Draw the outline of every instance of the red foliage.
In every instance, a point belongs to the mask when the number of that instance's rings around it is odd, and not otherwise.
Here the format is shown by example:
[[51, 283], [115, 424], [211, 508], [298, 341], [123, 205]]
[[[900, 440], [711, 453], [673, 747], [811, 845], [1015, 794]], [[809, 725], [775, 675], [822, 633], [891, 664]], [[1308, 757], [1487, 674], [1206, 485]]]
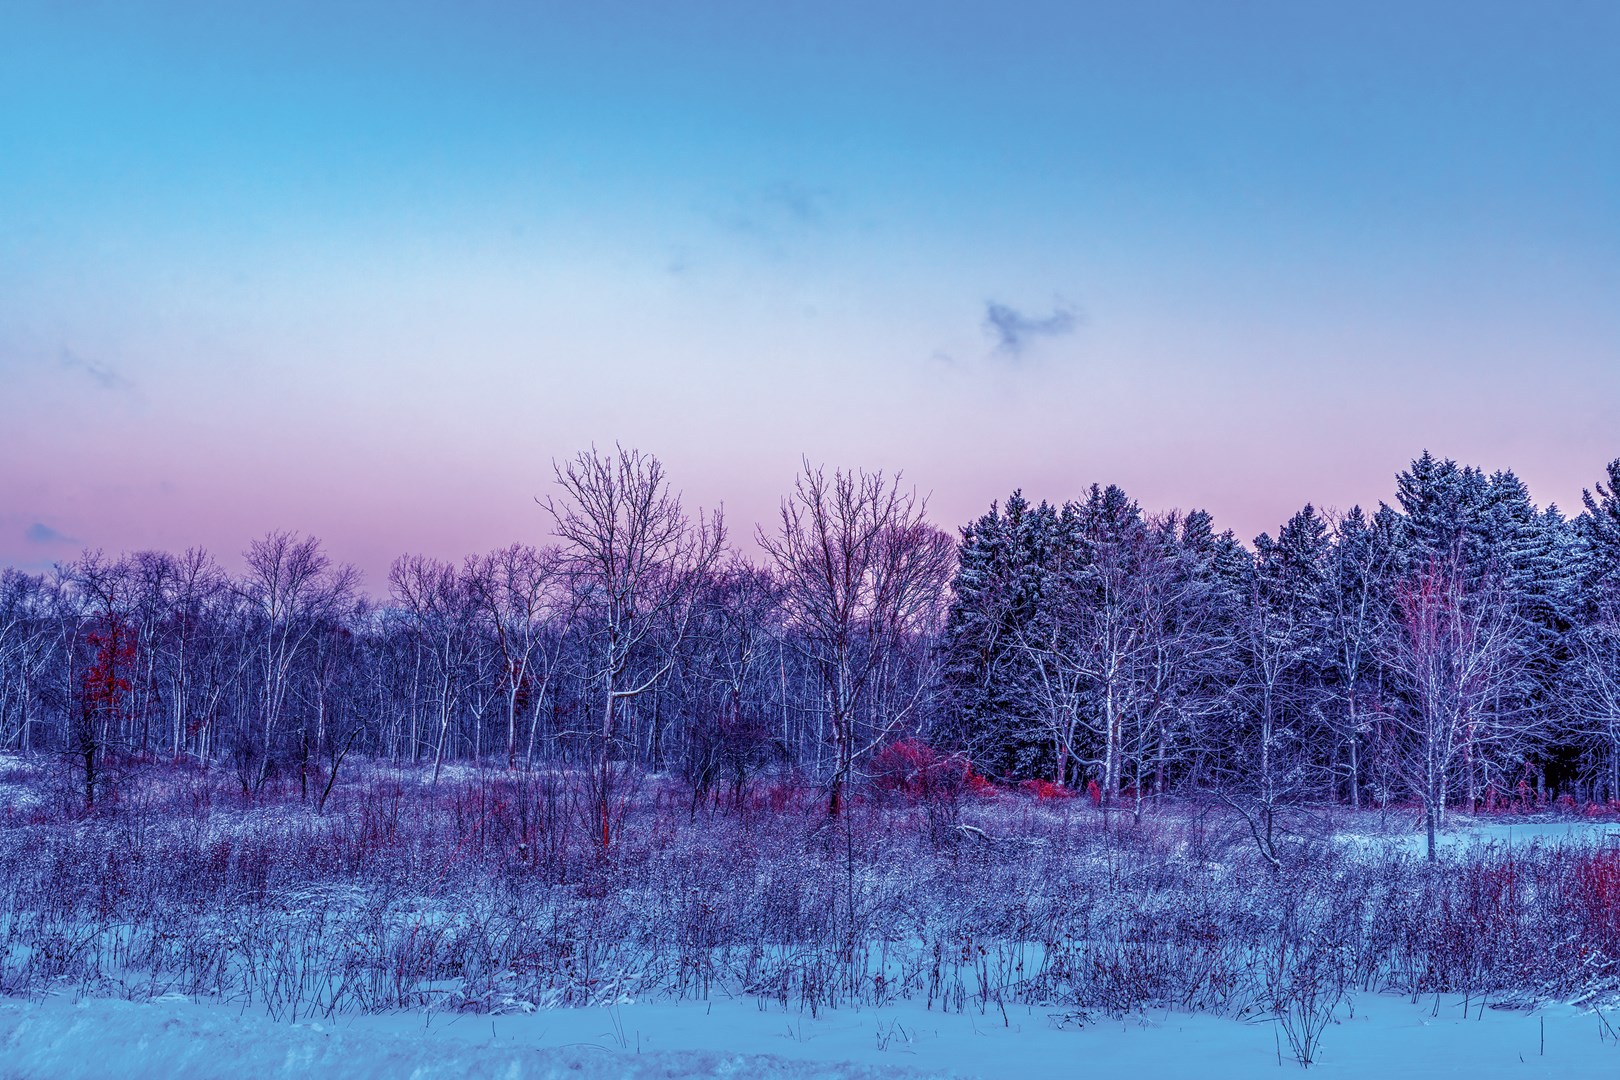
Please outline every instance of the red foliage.
[[1074, 793], [1066, 787], [1043, 779], [1031, 779], [1023, 783], [1022, 788], [1040, 801], [1059, 800], [1072, 798]]
[[1606, 952], [1620, 949], [1620, 850], [1602, 850], [1578, 859], [1574, 867], [1573, 882], [1576, 907], [1586, 924], [1583, 939], [1603, 942]]
[[882, 790], [916, 799], [944, 798], [966, 792], [983, 795], [993, 793], [995, 785], [973, 772], [970, 762], [962, 755], [945, 755], [918, 739], [902, 739], [884, 746], [872, 758], [869, 767], [875, 786]]
[[773, 814], [804, 813], [810, 804], [820, 799], [820, 795], [796, 776], [769, 782], [760, 790], [750, 790], [750, 805], [757, 809], [762, 808]]
[[86, 639], [95, 655], [92, 665], [84, 672], [81, 683], [84, 713], [87, 717], [103, 714], [116, 718], [124, 698], [133, 688], [127, 674], [133, 670], [136, 657], [135, 637], [116, 619], [111, 619], [104, 629], [93, 630]]
[[995, 784], [987, 778], [970, 770], [966, 778], [966, 786], [969, 793], [986, 798], [994, 796], [998, 790]]

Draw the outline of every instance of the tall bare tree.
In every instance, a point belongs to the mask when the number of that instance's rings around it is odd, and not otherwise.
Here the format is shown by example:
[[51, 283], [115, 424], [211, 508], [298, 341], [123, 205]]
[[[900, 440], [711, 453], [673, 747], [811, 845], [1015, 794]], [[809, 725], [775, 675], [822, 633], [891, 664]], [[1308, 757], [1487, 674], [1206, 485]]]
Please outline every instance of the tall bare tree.
[[1423, 804], [1428, 858], [1436, 859], [1436, 830], [1442, 822], [1454, 771], [1465, 747], [1483, 742], [1481, 731], [1505, 730], [1492, 723], [1492, 710], [1504, 700], [1503, 687], [1516, 677], [1521, 663], [1520, 644], [1511, 608], [1496, 582], [1488, 580], [1469, 586], [1453, 564], [1432, 560], [1396, 589], [1397, 628], [1390, 636], [1385, 661], [1403, 685], [1408, 700], [1393, 716], [1405, 737], [1399, 763], [1406, 780]]
[[31, 749], [39, 684], [52, 653], [48, 645], [52, 624], [50, 608], [51, 595], [42, 576], [25, 574], [8, 568], [0, 571], [0, 746], [28, 753]]
[[605, 848], [612, 842], [615, 826], [615, 753], [620, 709], [659, 683], [673, 667], [677, 647], [689, 625], [693, 598], [725, 545], [724, 522], [719, 511], [690, 520], [656, 456], [618, 447], [611, 456], [592, 449], [553, 467], [560, 495], [541, 500], [554, 520], [556, 535], [564, 542], [563, 559], [578, 586], [591, 619], [592, 679], [599, 695], [600, 722], [596, 730], [593, 798], [596, 836]]
[[99, 551], [85, 553], [78, 563], [66, 568], [66, 578], [78, 602], [78, 620], [88, 629], [85, 636], [91, 655], [80, 675], [70, 751], [80, 763], [86, 809], [93, 807], [102, 779], [102, 767], [107, 749], [128, 733], [123, 729], [129, 718], [137, 633], [136, 607], [137, 577], [133, 564], [127, 558], [108, 559]]
[[680, 741], [680, 767], [693, 788], [693, 812], [723, 777], [731, 782], [733, 802], [739, 809], [750, 772], [767, 760], [773, 748], [785, 750], [785, 737], [769, 731], [767, 702], [760, 692], [761, 684], [775, 686], [775, 678], [761, 678], [767, 657], [780, 642], [781, 589], [774, 573], [733, 553], [725, 565], [718, 567], [705, 588], [694, 623], [690, 646], [679, 670], [691, 708]]
[[418, 555], [400, 557], [392, 566], [389, 579], [392, 593], [407, 615], [411, 628], [431, 663], [436, 685], [435, 704], [438, 722], [434, 746], [433, 784], [438, 782], [451, 723], [468, 689], [468, 668], [476, 650], [476, 615], [479, 598], [477, 589], [453, 564]]
[[193, 733], [202, 734], [201, 719], [196, 716], [199, 661], [208, 648], [205, 622], [222, 614], [214, 610], [227, 593], [228, 579], [215, 560], [204, 549], [192, 548], [166, 562], [161, 573], [156, 575], [162, 608], [162, 662], [168, 698], [169, 742], [171, 755], [177, 757], [184, 752]]
[[1330, 586], [1327, 591], [1325, 666], [1332, 678], [1330, 690], [1338, 705], [1335, 726], [1346, 749], [1345, 775], [1352, 809], [1361, 807], [1362, 740], [1370, 729], [1369, 691], [1378, 671], [1380, 636], [1386, 622], [1383, 605], [1388, 604], [1387, 583], [1395, 552], [1391, 531], [1394, 527], [1388, 510], [1369, 521], [1358, 506], [1332, 519], [1333, 541], [1329, 565]]
[[1606, 801], [1620, 800], [1620, 623], [1606, 617], [1575, 635], [1573, 654], [1568, 666], [1566, 690], [1568, 699], [1578, 719], [1580, 741], [1586, 743], [1605, 764], [1600, 782], [1594, 786], [1606, 790]]
[[954, 566], [955, 543], [927, 522], [925, 501], [899, 488], [899, 478], [861, 471], [828, 473], [805, 462], [792, 494], [782, 502], [779, 529], [774, 535], [759, 530], [759, 542], [782, 576], [787, 606], [801, 645], [819, 673], [827, 703], [835, 755], [828, 795], [828, 813], [837, 816], [857, 759], [880, 740], [902, 716], [906, 705], [877, 718], [863, 745], [856, 718], [882, 672], [911, 635], [935, 632], [942, 623], [945, 590]]
[[1280, 870], [1279, 831], [1283, 815], [1308, 793], [1311, 738], [1307, 730], [1321, 601], [1319, 553], [1320, 523], [1309, 506], [1282, 528], [1277, 542], [1264, 533], [1256, 540], [1256, 554], [1238, 581], [1238, 603], [1233, 634], [1232, 680], [1228, 695], [1231, 711], [1222, 733], [1221, 797], [1245, 822], [1260, 853], [1275, 870]]
[[325, 620], [336, 618], [358, 588], [359, 573], [350, 566], [334, 566], [315, 537], [300, 538], [287, 531], [274, 531], [251, 543], [244, 557], [248, 572], [240, 591], [252, 609], [258, 625], [260, 676], [260, 716], [263, 744], [255, 785], [262, 785], [269, 771], [274, 737], [283, 716], [297, 664], [311, 637]]
[[545, 699], [557, 665], [555, 651], [545, 648], [548, 626], [558, 631], [551, 636], [559, 640], [572, 620], [571, 591], [562, 552], [554, 547], [537, 549], [527, 545], [515, 544], [469, 561], [465, 574], [498, 644], [503, 675], [502, 684], [506, 715], [506, 749], [508, 768], [516, 765], [518, 746], [518, 717], [521, 712], [531, 713], [529, 749], [532, 754], [534, 726], [532, 721]]

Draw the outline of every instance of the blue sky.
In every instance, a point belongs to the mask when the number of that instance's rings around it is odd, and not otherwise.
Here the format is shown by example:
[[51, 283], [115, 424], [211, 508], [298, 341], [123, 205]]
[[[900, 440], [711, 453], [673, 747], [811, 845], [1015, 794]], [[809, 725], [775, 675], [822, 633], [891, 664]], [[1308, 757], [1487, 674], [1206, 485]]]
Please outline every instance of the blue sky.
[[1620, 446], [1620, 6], [1485, 4], [123, 4], [0, 3], [0, 561], [38, 566], [92, 544], [112, 549], [204, 543], [227, 556], [273, 525], [311, 531], [376, 576], [402, 550], [451, 555], [545, 534], [533, 496], [547, 489], [550, 459], [614, 439], [660, 453], [693, 503], [725, 502], [738, 535], [769, 518], [800, 459], [904, 471], [952, 526], [1014, 487], [1057, 499], [1115, 480], [1152, 508], [1203, 506], [1248, 537], [1309, 500], [1341, 507], [1389, 496], [1392, 473], [1423, 448], [1524, 475], [1540, 499], [1571, 506]]

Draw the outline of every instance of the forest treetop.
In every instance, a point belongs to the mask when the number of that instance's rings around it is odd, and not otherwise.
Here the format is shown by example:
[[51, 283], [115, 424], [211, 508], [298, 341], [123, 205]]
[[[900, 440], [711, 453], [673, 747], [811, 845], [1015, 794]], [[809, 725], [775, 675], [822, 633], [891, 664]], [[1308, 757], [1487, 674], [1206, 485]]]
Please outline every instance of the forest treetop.
[[591, 777], [602, 843], [612, 843], [620, 790], [644, 772], [676, 772], [700, 791], [784, 769], [825, 784], [832, 812], [890, 743], [915, 739], [1001, 783], [1037, 779], [1135, 810], [1174, 793], [1219, 798], [1248, 821], [1264, 851], [1292, 808], [1329, 799], [1354, 806], [1412, 798], [1435, 827], [1448, 809], [1561, 796], [1602, 804], [1620, 796], [1620, 460], [1610, 463], [1574, 518], [1535, 504], [1522, 480], [1423, 453], [1396, 477], [1392, 503], [1327, 514], [1310, 505], [1246, 545], [1202, 510], [1146, 512], [1118, 486], [1093, 485], [1063, 504], [1033, 503], [1016, 491], [950, 537], [897, 477], [805, 466], [775, 525], [760, 529], [757, 561], [730, 548], [720, 515], [688, 512], [655, 456], [621, 449], [560, 462], [545, 510], [556, 544], [511, 546], [454, 563], [410, 554], [394, 562], [386, 599], [371, 600], [315, 539], [277, 531], [251, 543], [235, 576], [204, 551], [86, 554], [40, 575], [7, 569], [0, 578], [0, 749], [73, 760], [92, 806], [122, 759], [162, 753], [232, 766], [246, 789], [360, 752], [406, 761], [488, 760], [514, 767], [562, 763]]

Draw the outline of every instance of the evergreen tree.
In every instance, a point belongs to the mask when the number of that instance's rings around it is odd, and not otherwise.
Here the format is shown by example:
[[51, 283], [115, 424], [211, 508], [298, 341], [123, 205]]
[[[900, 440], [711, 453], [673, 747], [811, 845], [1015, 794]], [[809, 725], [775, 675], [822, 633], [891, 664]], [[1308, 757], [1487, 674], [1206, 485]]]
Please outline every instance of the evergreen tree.
[[1027, 660], [1017, 644], [1018, 631], [1035, 619], [1044, 575], [1053, 551], [1056, 514], [1047, 503], [1033, 508], [1019, 491], [1014, 491], [1002, 508], [993, 503], [989, 512], [962, 530], [958, 563], [944, 635], [944, 678], [950, 705], [950, 734], [967, 747], [977, 766], [997, 776], [1032, 776], [1046, 748], [1029, 735], [1035, 709], [1028, 692]]
[[1571, 742], [1585, 747], [1594, 797], [1603, 800], [1620, 800], [1620, 458], [1607, 464], [1605, 480], [1583, 493], [1584, 512], [1571, 523], [1569, 552], [1571, 605], [1574, 622], [1559, 690], [1571, 706], [1569, 722], [1563, 725]]
[[1573, 553], [1577, 613], [1581, 622], [1589, 624], [1601, 617], [1620, 618], [1620, 457], [1606, 466], [1607, 485], [1599, 481], [1594, 490], [1583, 491], [1584, 512], [1577, 518], [1572, 529], [1574, 545]]

